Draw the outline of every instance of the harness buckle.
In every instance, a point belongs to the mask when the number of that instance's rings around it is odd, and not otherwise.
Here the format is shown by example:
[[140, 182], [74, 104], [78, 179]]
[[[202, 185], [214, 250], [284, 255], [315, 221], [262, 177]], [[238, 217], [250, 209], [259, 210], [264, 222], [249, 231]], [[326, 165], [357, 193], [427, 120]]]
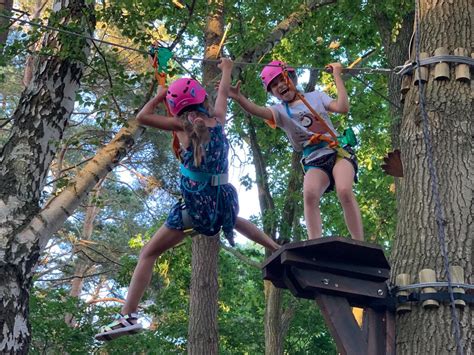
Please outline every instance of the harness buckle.
[[228, 184], [229, 177], [227, 173], [222, 174], [212, 175], [210, 181], [211, 186], [216, 186]]

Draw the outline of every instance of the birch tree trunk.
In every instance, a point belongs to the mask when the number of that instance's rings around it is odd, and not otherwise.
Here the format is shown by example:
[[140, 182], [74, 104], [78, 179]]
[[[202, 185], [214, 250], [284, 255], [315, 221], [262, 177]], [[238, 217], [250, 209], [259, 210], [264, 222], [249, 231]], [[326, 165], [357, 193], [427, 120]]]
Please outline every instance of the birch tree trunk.
[[[459, 81], [454, 79], [454, 65], [450, 63], [451, 79], [444, 81], [434, 80], [432, 67], [425, 88], [425, 98], [428, 124], [431, 137], [431, 148], [427, 145], [424, 135], [418, 87], [412, 85], [407, 95], [401, 125], [400, 139], [402, 158], [404, 165], [404, 177], [400, 180], [397, 234], [392, 255], [392, 276], [402, 273], [412, 274], [413, 282], [418, 282], [418, 272], [425, 268], [434, 269], [439, 282], [447, 280], [440, 243], [440, 238], [444, 227], [445, 243], [449, 264], [463, 267], [467, 283], [473, 284], [473, 188], [473, 111], [471, 85], [469, 81]], [[446, 47], [452, 55], [455, 48], [466, 48], [471, 54], [474, 35], [474, 3], [470, 0], [438, 1], [420, 0], [420, 52], [427, 52], [432, 56], [437, 48]], [[413, 306], [411, 312], [397, 317], [396, 330], [397, 354], [456, 354], [457, 342], [454, 335], [455, 323], [451, 314], [450, 305], [444, 302], [436, 309], [424, 309], [419, 305]], [[460, 323], [461, 341], [465, 354], [472, 354], [474, 350], [474, 316], [472, 306], [467, 305], [463, 310], [455, 310]], [[433, 170], [437, 172], [437, 196], [432, 192]], [[435, 203], [438, 196], [441, 207], [441, 220], [437, 219]], [[432, 163], [434, 169], [430, 169], [428, 149], [432, 149]]]
[[[41, 195], [44, 187], [49, 166], [56, 153], [57, 147], [74, 106], [75, 93], [83, 72], [83, 60], [88, 56], [90, 45], [85, 40], [76, 38], [71, 46], [72, 40], [61, 37], [56, 33], [49, 33], [44, 38], [43, 46], [55, 49], [64, 55], [42, 56], [37, 59], [32, 80], [22, 94], [17, 109], [13, 115], [13, 128], [10, 136], [0, 153], [0, 273], [2, 277], [0, 281], [0, 312], [1, 316], [0, 321], [0, 352], [7, 354], [27, 354], [31, 336], [28, 321], [28, 300], [32, 277], [32, 272], [39, 256], [40, 244], [30, 223], [40, 209]], [[74, 24], [84, 28], [95, 28], [93, 4], [78, 0], [71, 0], [66, 4], [62, 2], [56, 2], [53, 7], [53, 13], [61, 13], [63, 25]]]
[[[192, 270], [190, 290], [190, 302], [188, 336], [188, 354], [197, 355], [213, 355], [219, 353], [218, 330], [218, 257], [220, 242], [218, 237], [209, 237], [200, 235], [193, 238], [192, 245]], [[205, 35], [205, 59], [216, 59], [220, 56], [219, 46], [224, 30], [224, 0], [207, 0], [211, 10], [207, 20]], [[221, 73], [215, 64], [203, 63], [203, 84], [207, 86], [207, 91], [212, 93], [213, 87], [212, 81]]]

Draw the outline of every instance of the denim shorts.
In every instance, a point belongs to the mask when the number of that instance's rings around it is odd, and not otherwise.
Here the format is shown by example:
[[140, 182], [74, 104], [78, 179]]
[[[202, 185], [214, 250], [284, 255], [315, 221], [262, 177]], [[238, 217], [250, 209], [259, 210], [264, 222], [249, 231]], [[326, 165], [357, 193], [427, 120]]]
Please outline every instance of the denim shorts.
[[357, 175], [358, 171], [358, 166], [356, 157], [354, 151], [349, 147], [344, 147], [344, 150], [351, 154], [351, 158], [342, 157], [338, 156], [336, 152], [329, 154], [323, 156], [308, 163], [303, 163], [303, 167], [305, 174], [308, 170], [316, 168], [320, 169], [326, 173], [329, 177], [330, 183], [325, 193], [334, 190], [335, 182], [332, 171], [337, 161], [341, 159], [345, 159], [349, 161], [352, 165], [354, 169], [354, 182], [357, 183], [358, 181]]

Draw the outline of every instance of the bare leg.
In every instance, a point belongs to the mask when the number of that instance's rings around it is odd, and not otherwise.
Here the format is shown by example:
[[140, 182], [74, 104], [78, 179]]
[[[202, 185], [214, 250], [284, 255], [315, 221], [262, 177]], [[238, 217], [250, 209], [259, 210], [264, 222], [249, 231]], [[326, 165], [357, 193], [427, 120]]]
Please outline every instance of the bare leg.
[[237, 217], [235, 227], [237, 231], [249, 239], [265, 247], [272, 251], [277, 250], [280, 246], [273, 240], [262, 231], [249, 221], [241, 217]]
[[320, 169], [314, 168], [307, 171], [304, 177], [303, 195], [304, 197], [304, 213], [309, 240], [322, 237], [322, 225], [320, 209], [320, 199], [330, 182], [329, 178], [325, 172]]
[[333, 169], [333, 174], [335, 181], [336, 192], [343, 208], [345, 221], [348, 229], [353, 239], [363, 241], [364, 237], [362, 221], [358, 204], [352, 189], [353, 185], [354, 175], [355, 173], [352, 165], [347, 159], [339, 159], [336, 163]]
[[185, 235], [182, 231], [168, 228], [163, 224], [148, 243], [143, 248], [140, 254], [138, 263], [134, 271], [125, 303], [122, 309], [122, 314], [136, 312], [141, 298], [151, 279], [154, 264], [156, 260], [162, 253], [176, 245], [184, 239]]

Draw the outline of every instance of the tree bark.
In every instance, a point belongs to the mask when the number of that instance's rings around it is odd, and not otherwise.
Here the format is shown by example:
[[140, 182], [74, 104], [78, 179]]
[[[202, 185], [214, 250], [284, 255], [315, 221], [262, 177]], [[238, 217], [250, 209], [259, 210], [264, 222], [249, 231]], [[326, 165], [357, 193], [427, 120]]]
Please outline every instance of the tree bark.
[[[192, 270], [190, 290], [190, 303], [188, 337], [188, 354], [197, 355], [209, 355], [218, 354], [219, 350], [218, 333], [218, 255], [220, 242], [218, 236], [212, 237], [201, 236], [193, 237], [192, 248]], [[205, 59], [216, 59], [220, 56], [219, 45], [224, 32], [224, 0], [207, 0], [211, 10], [207, 20], [207, 24], [205, 32]], [[213, 91], [211, 81], [220, 73], [216, 65], [203, 62], [203, 81], [207, 86], [208, 93]]]
[[[40, 243], [29, 223], [40, 209], [41, 197], [49, 167], [57, 149], [57, 144], [62, 137], [68, 119], [73, 109], [76, 91], [83, 72], [83, 63], [66, 55], [47, 57], [38, 57], [33, 78], [22, 94], [17, 110], [13, 114], [13, 128], [10, 136], [0, 153], [0, 265], [2, 277], [0, 281], [0, 298], [5, 301], [0, 303], [0, 329], [2, 335], [0, 339], [0, 353], [27, 354], [31, 336], [28, 321], [28, 299], [33, 270], [39, 255]], [[54, 14], [59, 12], [63, 15], [62, 22], [65, 26], [70, 23], [82, 24], [81, 28], [95, 27], [93, 5], [80, 0], [72, 0], [65, 5], [61, 2], [56, 2], [53, 8]], [[70, 44], [56, 33], [49, 33], [44, 39], [43, 46], [63, 51], [67, 48], [71, 49]], [[88, 42], [82, 39], [75, 42], [76, 55], [86, 59], [90, 47]]]
[[[28, 85], [31, 80], [33, 73], [34, 56], [30, 54], [27, 58], [24, 66], [23, 83], [25, 87]], [[35, 3], [33, 13], [30, 17], [29, 21], [33, 21], [39, 18], [47, 0], [43, 1], [44, 0], [36, 0]], [[37, 41], [33, 46], [34, 51], [39, 51], [41, 42]]]
[[219, 353], [218, 330], [218, 325], [217, 321], [218, 313], [218, 268], [219, 236], [209, 237], [200, 235], [193, 238], [192, 245], [192, 269], [190, 289], [190, 302], [188, 336], [188, 354], [193, 355], [213, 355]]
[[[9, 31], [8, 28], [10, 21], [4, 17], [0, 18], [0, 45], [1, 53], [3, 50], [2, 46], [3, 47], [6, 43]], [[11, 12], [13, 3], [13, 0], [0, 0], [0, 14], [6, 16], [11, 16]]]
[[[440, 239], [444, 235], [449, 264], [463, 267], [467, 283], [473, 284], [473, 212], [474, 208], [472, 171], [474, 166], [472, 156], [473, 146], [472, 103], [470, 83], [454, 80], [454, 65], [451, 63], [451, 80], [437, 82], [430, 71], [424, 97], [431, 144], [426, 141], [418, 87], [412, 85], [407, 95], [400, 130], [400, 143], [405, 176], [400, 180], [397, 234], [392, 255], [392, 278], [401, 273], [409, 273], [416, 283], [419, 270], [426, 268], [435, 270], [438, 281], [447, 281]], [[420, 52], [428, 52], [431, 56], [438, 47], [447, 47], [452, 55], [454, 49], [460, 47], [472, 50], [474, 19], [474, 4], [471, 0], [436, 1], [420, 0]], [[397, 354], [455, 354], [458, 345], [454, 335], [455, 324], [449, 303], [443, 302], [436, 310], [426, 310], [419, 305], [413, 306], [411, 312], [397, 318], [396, 330]], [[464, 354], [472, 354], [474, 350], [474, 318], [472, 306], [467, 305], [463, 311], [456, 311], [460, 324], [461, 338]], [[437, 214], [436, 201], [438, 197], [442, 212]], [[433, 193], [432, 187], [437, 181], [437, 194]], [[432, 153], [431, 161], [428, 153], [431, 149]]]

